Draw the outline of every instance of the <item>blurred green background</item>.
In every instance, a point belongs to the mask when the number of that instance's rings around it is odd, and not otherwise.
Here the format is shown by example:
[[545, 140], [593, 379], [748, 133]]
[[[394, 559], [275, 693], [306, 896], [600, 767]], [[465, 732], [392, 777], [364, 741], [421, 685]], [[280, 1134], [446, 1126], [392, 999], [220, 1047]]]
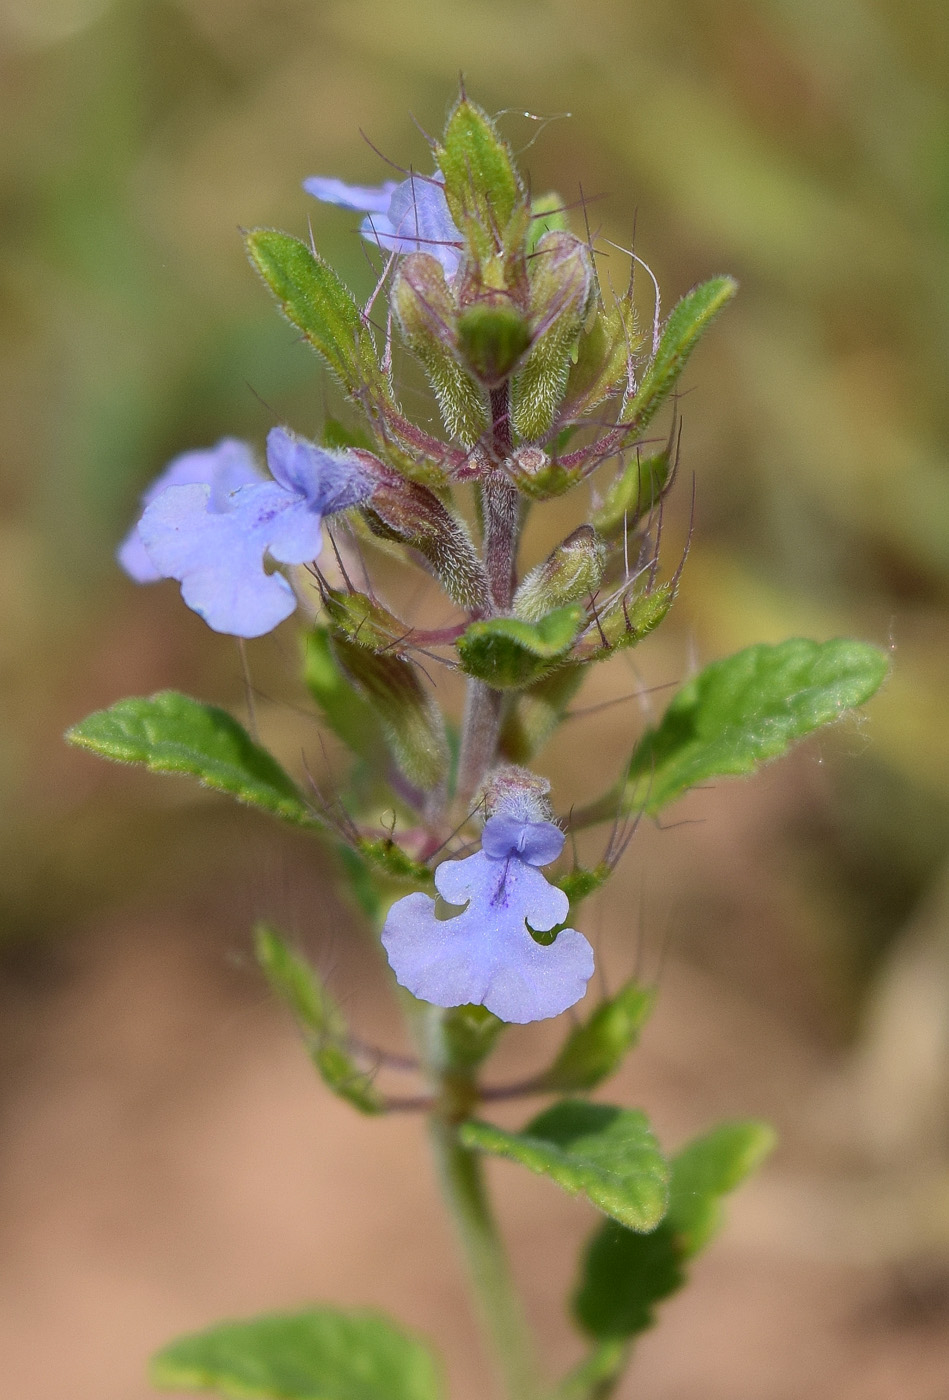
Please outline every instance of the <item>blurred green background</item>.
[[[895, 1130], [903, 1154], [918, 1140], [941, 1162], [949, 1148], [949, 842], [949, 10], [943, 0], [467, 0], [330, 0], [3, 0], [0, 173], [2, 438], [0, 577], [3, 585], [0, 855], [3, 934], [9, 966], [132, 903], [139, 909], [234, 873], [236, 824], [215, 806], [63, 749], [58, 736], [67, 723], [121, 695], [174, 685], [239, 708], [243, 692], [237, 655], [182, 607], [173, 586], [135, 590], [111, 561], [143, 487], [175, 452], [230, 434], [261, 442], [274, 417], [314, 433], [335, 396], [312, 357], [277, 315], [243, 257], [239, 226], [275, 225], [315, 240], [363, 297], [374, 279], [351, 216], [316, 205], [299, 188], [308, 173], [374, 183], [389, 173], [359, 131], [395, 161], [425, 163], [423, 130], [438, 131], [463, 68], [470, 93], [499, 119], [537, 189], [587, 196], [598, 235], [635, 246], [659, 276], [666, 310], [695, 281], [724, 270], [740, 278], [741, 294], [701, 347], [685, 376], [683, 478], [696, 474], [696, 532], [663, 659], [679, 671], [756, 640], [852, 634], [893, 648], [895, 673], [861, 727], [851, 724], [766, 780], [795, 794], [768, 828], [767, 862], [780, 876], [791, 977], [758, 989], [825, 1044], [854, 1047], [874, 1106], [927, 1075], [923, 1115]], [[282, 633], [254, 650], [255, 679], [291, 714], [293, 638]], [[724, 953], [708, 932], [689, 945], [693, 956], [756, 990], [760, 960]], [[710, 931], [728, 923], [731, 873], [724, 862]], [[684, 483], [672, 528], [681, 544], [690, 488]]]

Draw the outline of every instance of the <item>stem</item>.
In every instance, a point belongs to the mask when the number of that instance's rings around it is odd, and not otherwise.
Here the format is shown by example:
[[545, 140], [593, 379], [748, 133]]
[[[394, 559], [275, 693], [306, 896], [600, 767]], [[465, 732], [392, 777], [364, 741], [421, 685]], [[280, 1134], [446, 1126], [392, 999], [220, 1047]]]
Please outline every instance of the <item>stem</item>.
[[431, 1139], [447, 1208], [453, 1220], [465, 1254], [469, 1277], [481, 1319], [493, 1343], [499, 1367], [510, 1400], [538, 1400], [542, 1392], [534, 1358], [532, 1344], [489, 1204], [480, 1159], [460, 1143], [455, 1123], [437, 1113], [431, 1118]]
[[468, 679], [458, 775], [457, 792], [463, 799], [468, 800], [495, 761], [502, 716], [503, 693], [476, 679]]
[[[516, 560], [520, 521], [520, 507], [517, 489], [501, 474], [500, 467], [512, 451], [509, 384], [505, 383], [490, 392], [492, 424], [489, 441], [495, 469], [480, 483], [483, 524], [483, 558], [493, 612], [503, 614], [510, 611], [516, 585]], [[503, 694], [482, 681], [470, 680], [468, 684], [459, 766], [458, 793], [468, 799], [495, 762], [502, 715]]]

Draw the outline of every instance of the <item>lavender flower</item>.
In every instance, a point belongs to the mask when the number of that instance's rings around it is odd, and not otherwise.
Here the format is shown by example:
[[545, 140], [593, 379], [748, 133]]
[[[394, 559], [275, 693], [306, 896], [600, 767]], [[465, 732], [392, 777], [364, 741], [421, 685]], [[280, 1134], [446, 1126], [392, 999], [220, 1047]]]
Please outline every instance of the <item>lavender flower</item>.
[[326, 177], [310, 177], [303, 182], [304, 189], [318, 200], [365, 213], [360, 229], [365, 238], [381, 247], [400, 254], [421, 251], [428, 252], [442, 264], [447, 277], [452, 277], [460, 265], [462, 236], [452, 219], [445, 196], [442, 177], [438, 174], [428, 177], [413, 174], [403, 182], [388, 181], [376, 188], [348, 185], [338, 179]]
[[570, 901], [536, 867], [548, 864], [561, 853], [565, 836], [552, 822], [524, 820], [504, 812], [485, 822], [481, 851], [462, 860], [443, 861], [435, 873], [436, 890], [448, 904], [468, 906], [460, 913], [447, 919], [435, 918], [435, 900], [419, 891], [392, 904], [381, 938], [397, 980], [417, 997], [443, 1007], [480, 1003], [506, 1022], [524, 1023], [558, 1015], [583, 997], [594, 966], [592, 947], [581, 933], [569, 928], [561, 929], [551, 945], [539, 944], [530, 931], [549, 932], [566, 918]]
[[[373, 483], [365, 468], [349, 453], [330, 452], [275, 427], [267, 438], [267, 459], [273, 480], [262, 479], [246, 445], [227, 440], [208, 452], [190, 454], [176, 460], [146, 494], [146, 507], [136, 529], [121, 547], [120, 560], [135, 579], [173, 578], [181, 582], [184, 601], [216, 631], [249, 638], [267, 633], [294, 611], [297, 602], [289, 582], [280, 573], [264, 571], [265, 556], [285, 565], [303, 564], [317, 558], [322, 547], [321, 518], [358, 503], [371, 495]], [[193, 469], [186, 465], [194, 459], [192, 480], [181, 480]]]
[[[219, 502], [241, 487], [263, 480], [263, 475], [248, 444], [226, 437], [213, 448], [191, 451], [177, 456], [151, 484], [142, 496], [143, 510], [170, 486], [205, 485], [211, 489], [212, 498]], [[152, 583], [164, 577], [149, 556], [139, 533], [139, 521], [135, 522], [117, 551], [118, 562], [134, 581], [141, 583]]]

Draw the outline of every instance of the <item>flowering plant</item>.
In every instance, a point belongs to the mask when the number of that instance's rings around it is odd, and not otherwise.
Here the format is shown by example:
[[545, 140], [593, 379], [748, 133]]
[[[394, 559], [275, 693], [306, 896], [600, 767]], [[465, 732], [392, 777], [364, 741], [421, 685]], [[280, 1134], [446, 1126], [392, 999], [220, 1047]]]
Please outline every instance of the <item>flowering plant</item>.
[[[328, 425], [321, 444], [275, 426], [266, 440], [266, 473], [248, 446], [230, 439], [177, 458], [151, 486], [118, 558], [136, 581], [178, 580], [184, 601], [215, 631], [255, 639], [297, 612], [306, 636], [305, 680], [322, 720], [353, 753], [355, 778], [331, 805], [310, 794], [228, 713], [174, 692], [124, 700], [74, 726], [69, 741], [111, 758], [190, 776], [330, 841], [382, 943], [412, 1031], [424, 1092], [408, 1102], [387, 1096], [314, 969], [269, 925], [257, 928], [257, 955], [268, 980], [296, 1017], [312, 1060], [329, 1088], [367, 1115], [412, 1105], [428, 1113], [447, 1203], [457, 1223], [477, 1299], [510, 1397], [606, 1397], [620, 1380], [634, 1341], [716, 1228], [719, 1197], [734, 1188], [770, 1148], [770, 1130], [756, 1122], [721, 1124], [667, 1158], [641, 1111], [589, 1100], [635, 1044], [653, 997], [634, 980], [599, 1000], [589, 990], [595, 954], [581, 931], [583, 900], [609, 879], [641, 814], [656, 815], [694, 784], [750, 770], [869, 698], [888, 665], [877, 649], [847, 640], [755, 646], [701, 670], [622, 759], [615, 781], [598, 800], [559, 818], [535, 762], [592, 667], [637, 644], [663, 621], [675, 598], [682, 566], [663, 576], [659, 554], [663, 502], [675, 479], [676, 434], [647, 448], [643, 433], [670, 396], [698, 338], [737, 290], [729, 276], [698, 285], [644, 336], [634, 311], [633, 280], [621, 295], [604, 291], [591, 241], [572, 232], [559, 198], [533, 199], [494, 123], [462, 92], [433, 151], [434, 170], [367, 189], [314, 177], [304, 187], [318, 199], [363, 213], [361, 230], [385, 263], [373, 303], [364, 310], [316, 250], [282, 232], [259, 228], [246, 236], [250, 258], [289, 321], [310, 342], [343, 388], [359, 426]], [[278, 1400], [436, 1400], [442, 1385], [429, 1349], [380, 1316], [323, 1307], [224, 1325], [170, 1344], [153, 1363], [156, 1384]], [[585, 1361], [555, 1387], [540, 1375], [488, 1202], [480, 1159], [487, 1153], [509, 1158], [583, 1196], [605, 1217], [585, 1252], [571, 1312], [589, 1347]], [[480, 1073], [506, 1025], [553, 1018], [584, 1001], [549, 1068], [528, 1081], [484, 1089]], [[372, 560], [383, 551], [437, 580], [457, 614], [451, 625], [428, 631], [391, 611], [372, 586]], [[529, 509], [589, 482], [593, 506], [554, 550], [520, 576], [519, 539]], [[426, 374], [446, 428], [442, 438], [411, 420], [397, 399], [392, 341]], [[520, 1094], [554, 1101], [516, 1133], [477, 1116], [479, 1104]], [[460, 723], [441, 712], [421, 656], [464, 675], [467, 695]], [[603, 825], [611, 832], [593, 865], [562, 861], [567, 834]], [[369, 312], [383, 291], [389, 304], [384, 340], [375, 334]], [[471, 486], [478, 512], [469, 522], [458, 501]]]

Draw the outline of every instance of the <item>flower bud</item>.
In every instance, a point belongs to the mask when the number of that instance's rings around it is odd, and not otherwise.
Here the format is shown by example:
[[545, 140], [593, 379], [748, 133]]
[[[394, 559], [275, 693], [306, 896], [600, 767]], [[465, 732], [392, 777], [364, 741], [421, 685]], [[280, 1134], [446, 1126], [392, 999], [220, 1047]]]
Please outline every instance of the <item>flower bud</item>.
[[531, 259], [530, 294], [531, 350], [513, 384], [512, 417], [515, 428], [521, 437], [529, 439], [543, 438], [551, 429], [566, 389], [573, 349], [588, 311], [595, 284], [592, 260], [587, 245], [566, 232], [548, 232], [540, 238]]
[[517, 591], [513, 604], [514, 614], [535, 622], [555, 609], [586, 597], [595, 592], [602, 580], [607, 551], [604, 543], [590, 525], [583, 524], [551, 552], [549, 556], [526, 576]]
[[457, 359], [456, 312], [441, 263], [429, 254], [419, 252], [406, 256], [395, 273], [391, 303], [408, 349], [422, 364], [436, 397], [448, 432], [469, 446], [476, 442], [486, 426], [486, 411], [482, 393]]
[[530, 342], [528, 321], [505, 292], [489, 293], [463, 310], [458, 319], [458, 339], [460, 355], [473, 376], [488, 389], [496, 388], [509, 378]]
[[550, 790], [549, 780], [519, 765], [508, 764], [497, 767], [486, 777], [481, 794], [487, 816], [504, 815], [526, 822], [550, 821], [551, 812], [547, 798]]

